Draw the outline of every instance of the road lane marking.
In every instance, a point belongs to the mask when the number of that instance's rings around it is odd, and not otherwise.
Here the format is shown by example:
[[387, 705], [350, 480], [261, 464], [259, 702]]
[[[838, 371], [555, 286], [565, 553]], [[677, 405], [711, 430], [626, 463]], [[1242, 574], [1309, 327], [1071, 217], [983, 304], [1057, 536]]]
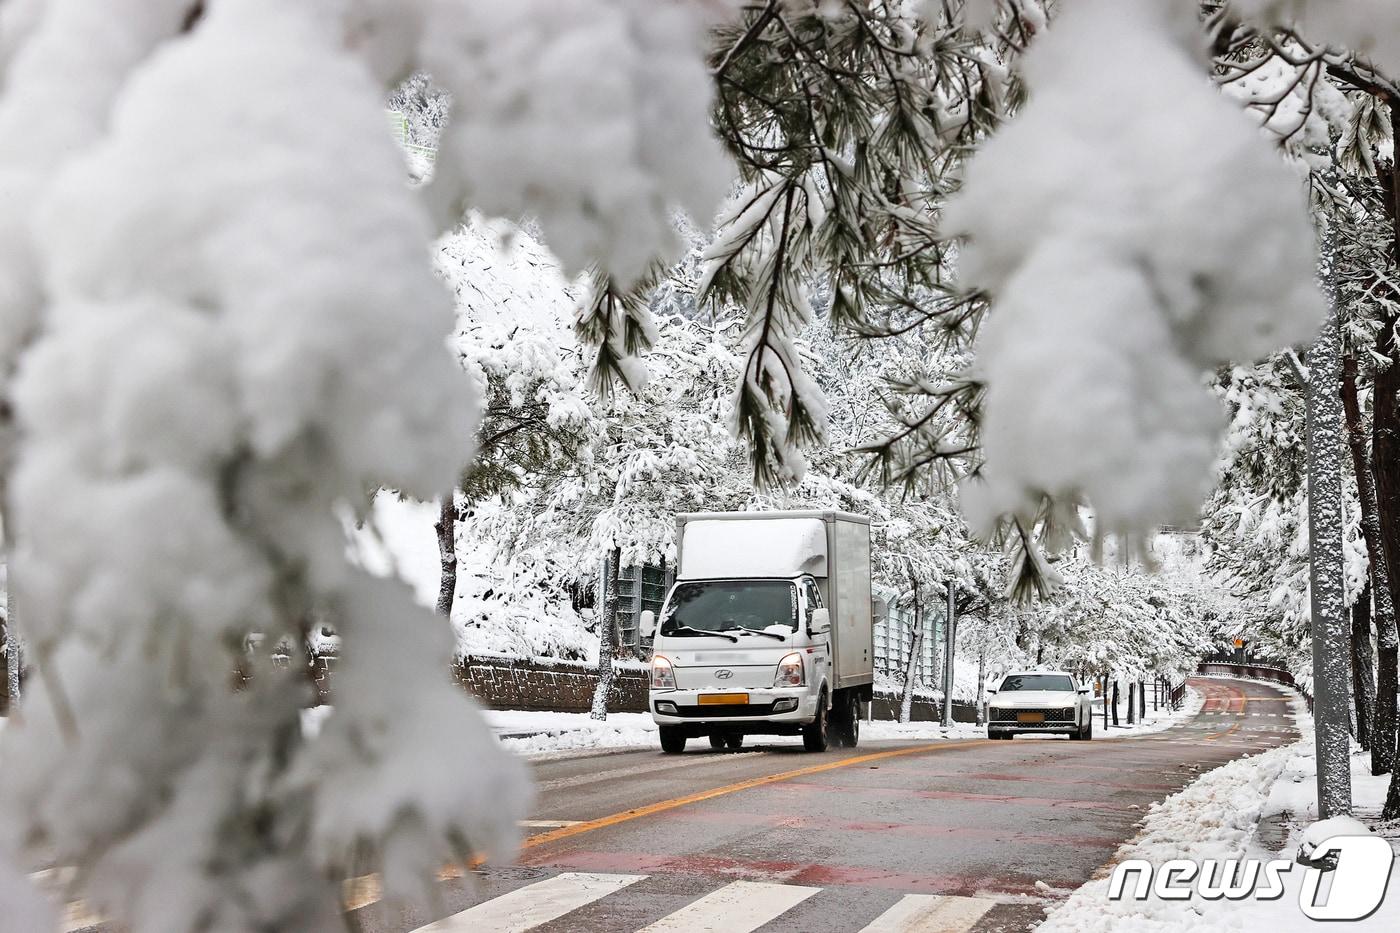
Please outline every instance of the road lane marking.
[[540, 859], [540, 865], [562, 870], [680, 875], [726, 880], [737, 879], [822, 887], [837, 890], [854, 887], [883, 889], [900, 895], [912, 893], [1019, 899], [1023, 896], [1044, 901], [1043, 885], [1073, 891], [1085, 880], [1078, 876], [1053, 877], [1040, 870], [1033, 875], [1010, 871], [998, 872], [995, 893], [985, 893], [989, 877], [982, 871], [966, 874], [945, 874], [922, 870], [904, 871], [866, 866], [784, 860], [757, 860], [711, 855], [680, 856], [652, 851], [597, 851], [569, 848], [558, 855]]
[[566, 820], [520, 820], [517, 825], [523, 828], [558, 828], [576, 825], [582, 821]]
[[672, 760], [662, 759], [648, 759], [641, 762], [626, 763], [618, 767], [594, 770], [572, 776], [536, 782], [536, 790], [540, 793], [611, 780], [645, 776], [660, 772], [684, 768], [695, 768], [725, 762], [726, 756], [692, 755]]
[[979, 739], [966, 741], [941, 742], [850, 757], [807, 767], [746, 780], [704, 791], [667, 800], [530, 836], [521, 843], [521, 850], [528, 849], [573, 836], [745, 790], [856, 765], [919, 754], [928, 754], [959, 748], [990, 745], [992, 740]]
[[724, 931], [728, 933], [747, 933], [773, 920], [821, 890], [820, 888], [746, 881], [735, 881], [642, 929], [637, 933], [700, 933], [704, 931]]
[[645, 875], [599, 874], [569, 872], [520, 888], [418, 929], [413, 933], [476, 933], [481, 930], [496, 933], [519, 933], [550, 922], [645, 878]]
[[965, 933], [999, 902], [990, 899], [937, 895], [910, 894], [905, 896], [863, 929], [860, 933]]

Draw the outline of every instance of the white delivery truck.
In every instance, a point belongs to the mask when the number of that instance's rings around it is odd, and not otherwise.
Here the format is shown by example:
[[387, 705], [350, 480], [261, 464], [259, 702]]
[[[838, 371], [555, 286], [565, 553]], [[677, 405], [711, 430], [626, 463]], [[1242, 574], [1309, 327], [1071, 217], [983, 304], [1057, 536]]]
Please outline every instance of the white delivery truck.
[[688, 739], [707, 735], [713, 748], [739, 748], [745, 735], [802, 735], [808, 751], [824, 751], [831, 745], [856, 746], [861, 715], [872, 696], [873, 678], [870, 524], [866, 517], [834, 511], [772, 511], [679, 515], [677, 574], [658, 619], [648, 610], [639, 619], [642, 637], [654, 636], [649, 701], [665, 753], [682, 753]]

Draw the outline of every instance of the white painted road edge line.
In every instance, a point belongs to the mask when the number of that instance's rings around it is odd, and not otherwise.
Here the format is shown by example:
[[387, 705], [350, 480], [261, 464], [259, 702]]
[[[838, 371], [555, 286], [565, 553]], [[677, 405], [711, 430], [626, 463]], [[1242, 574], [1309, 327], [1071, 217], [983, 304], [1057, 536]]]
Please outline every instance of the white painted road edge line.
[[723, 931], [727, 933], [748, 933], [769, 922], [818, 892], [819, 888], [745, 881], [735, 881], [644, 928], [637, 933], [700, 933], [704, 931]]
[[520, 888], [423, 927], [413, 933], [519, 933], [542, 925], [617, 891], [646, 877], [642, 875], [564, 873], [543, 881]]
[[860, 933], [966, 933], [990, 910], [999, 903], [991, 899], [935, 895], [910, 894], [905, 896], [863, 929]]

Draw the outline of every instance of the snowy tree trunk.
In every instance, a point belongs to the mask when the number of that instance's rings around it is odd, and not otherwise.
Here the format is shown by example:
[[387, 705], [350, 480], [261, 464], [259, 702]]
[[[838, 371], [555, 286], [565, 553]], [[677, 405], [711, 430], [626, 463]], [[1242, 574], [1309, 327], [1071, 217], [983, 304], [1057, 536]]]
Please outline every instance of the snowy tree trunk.
[[1373, 722], [1375, 705], [1375, 685], [1372, 668], [1371, 622], [1372, 586], [1369, 580], [1351, 608], [1352, 692], [1357, 741], [1364, 748], [1371, 748], [1371, 727]]
[[607, 720], [607, 703], [615, 678], [614, 666], [616, 621], [618, 602], [618, 586], [620, 551], [615, 549], [608, 560], [607, 586], [599, 621], [599, 637], [600, 641], [598, 679], [592, 703], [591, 718], [598, 720]]
[[1135, 721], [1136, 689], [1134, 683], [1130, 681], [1127, 686], [1127, 697], [1128, 701], [1126, 719], [1127, 725], [1133, 725]]
[[[1375, 490], [1374, 534], [1379, 538], [1373, 575], [1376, 602], [1377, 656], [1377, 702], [1372, 751], [1372, 773], [1395, 773], [1396, 743], [1396, 698], [1400, 685], [1400, 643], [1396, 610], [1400, 603], [1400, 402], [1400, 347], [1395, 346], [1394, 333], [1398, 319], [1388, 317], [1383, 323], [1375, 350], [1396, 362], [1376, 372], [1373, 385], [1373, 405], [1371, 473]], [[1363, 532], [1368, 527], [1363, 499]], [[1387, 584], [1382, 598], [1382, 573]]]
[[1366, 619], [1364, 630], [1358, 630], [1360, 620], [1353, 614], [1353, 676], [1358, 715], [1358, 739], [1363, 731], [1361, 720], [1366, 719], [1364, 746], [1369, 739], [1372, 774], [1388, 773], [1394, 766], [1395, 745], [1397, 674], [1397, 640], [1395, 606], [1389, 571], [1390, 561], [1382, 530], [1376, 479], [1368, 446], [1357, 386], [1358, 364], [1354, 355], [1348, 354], [1343, 363], [1342, 397], [1348, 439], [1361, 513], [1361, 527], [1368, 551], [1371, 597], [1368, 606], [1376, 628], [1377, 654], [1377, 682], [1373, 682], [1371, 671], [1370, 618]]
[[981, 646], [978, 653], [978, 675], [975, 717], [976, 725], [983, 725], [985, 721], [985, 659], [985, 646]]
[[16, 626], [11, 617], [7, 622], [6, 658], [8, 696], [7, 715], [12, 718], [16, 716], [21, 693], [20, 677], [23, 661], [23, 646]]
[[1119, 704], [1119, 685], [1115, 678], [1112, 684], [1112, 722], [1115, 726], [1119, 725], [1118, 702]]
[[[1379, 529], [1385, 566], [1396, 571], [1388, 576], [1391, 612], [1389, 625], [1385, 627], [1377, 610], [1377, 651], [1378, 687], [1376, 721], [1373, 731], [1373, 772], [1376, 766], [1375, 747], [1383, 746], [1392, 777], [1381, 816], [1386, 820], [1400, 818], [1400, 768], [1395, 768], [1397, 672], [1397, 624], [1395, 609], [1400, 606], [1400, 349], [1394, 337], [1400, 317], [1387, 313], [1377, 336], [1375, 350], [1392, 362], [1375, 373], [1372, 389], [1372, 475], [1375, 480]], [[1389, 191], [1392, 199], [1389, 212], [1395, 248], [1400, 249], [1400, 163], [1400, 109], [1400, 100], [1387, 96], [1396, 156], [1392, 158]], [[1381, 584], [1377, 578], [1374, 585], [1379, 592]]]
[[950, 581], [947, 585], [947, 603], [945, 629], [944, 662], [944, 678], [943, 725], [948, 726], [953, 722], [953, 703], [954, 663], [956, 628], [956, 585]]
[[455, 597], [458, 563], [455, 545], [456, 515], [455, 491], [442, 496], [439, 517], [434, 525], [440, 556], [440, 587], [436, 605], [436, 609], [439, 614], [450, 617]]
[[910, 654], [906, 666], [899, 718], [900, 723], [910, 723], [912, 711], [912, 702], [918, 658], [922, 655], [924, 635], [922, 606], [919, 585], [916, 580], [913, 585], [913, 629]]
[[1308, 354], [1309, 375], [1307, 389], [1309, 526], [1314, 710], [1319, 811], [1323, 819], [1351, 812], [1348, 690], [1350, 661], [1349, 632], [1344, 593], [1343, 544], [1343, 501], [1341, 455], [1343, 439], [1341, 343], [1336, 317], [1336, 295], [1331, 273], [1330, 244], [1323, 244], [1323, 277], [1328, 290], [1329, 314]]
[[1109, 726], [1109, 676], [1106, 671], [1100, 678], [1103, 715], [1103, 727], [1106, 731]]

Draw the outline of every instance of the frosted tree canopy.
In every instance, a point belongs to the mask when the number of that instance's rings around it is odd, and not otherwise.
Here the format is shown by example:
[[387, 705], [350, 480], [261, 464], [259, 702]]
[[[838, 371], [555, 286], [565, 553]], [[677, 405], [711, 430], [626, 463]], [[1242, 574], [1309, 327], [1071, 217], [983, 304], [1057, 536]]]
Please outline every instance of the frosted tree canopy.
[[[864, 450], [881, 482], [912, 485], [931, 472], [959, 487], [983, 530], [1044, 527], [1056, 503], [1093, 503], [1106, 531], [1140, 536], [1199, 507], [1225, 420], [1201, 383], [1207, 369], [1307, 339], [1320, 317], [1304, 183], [1257, 119], [1210, 84], [1208, 45], [1224, 11], [1244, 25], [1296, 20], [1317, 41], [1344, 44], [1377, 68], [1400, 67], [1400, 7], [1388, 0], [1168, 4], [1151, 0], [1065, 0], [1051, 17], [1037, 0], [924, 2], [677, 0], [5, 0], [0, 5], [0, 469], [15, 611], [36, 667], [33, 692], [0, 743], [0, 912], [19, 929], [48, 923], [16, 867], [40, 858], [77, 868], [77, 892], [112, 920], [139, 931], [341, 930], [340, 881], [377, 870], [391, 895], [424, 899], [442, 863], [510, 857], [529, 792], [522, 765], [502, 752], [449, 672], [451, 633], [401, 582], [372, 577], [347, 558], [344, 520], [363, 516], [381, 486], [428, 500], [449, 493], [473, 455], [483, 389], [500, 358], [481, 356], [471, 379], [449, 349], [453, 301], [434, 265], [435, 244], [470, 212], [531, 223], [569, 276], [590, 276], [577, 324], [594, 357], [594, 386], [645, 384], [644, 352], [658, 338], [645, 295], [684, 248], [677, 215], [714, 232], [695, 275], [701, 305], [743, 312], [729, 429], [747, 444], [761, 484], [799, 483], [831, 413], [794, 340], [817, 319], [873, 337], [927, 325], [974, 361], [950, 381], [907, 376], [888, 439]], [[383, 113], [389, 92], [418, 73], [450, 100], [430, 180], [414, 186]], [[337, 712], [314, 737], [301, 732], [306, 634], [328, 616], [340, 637]]]

